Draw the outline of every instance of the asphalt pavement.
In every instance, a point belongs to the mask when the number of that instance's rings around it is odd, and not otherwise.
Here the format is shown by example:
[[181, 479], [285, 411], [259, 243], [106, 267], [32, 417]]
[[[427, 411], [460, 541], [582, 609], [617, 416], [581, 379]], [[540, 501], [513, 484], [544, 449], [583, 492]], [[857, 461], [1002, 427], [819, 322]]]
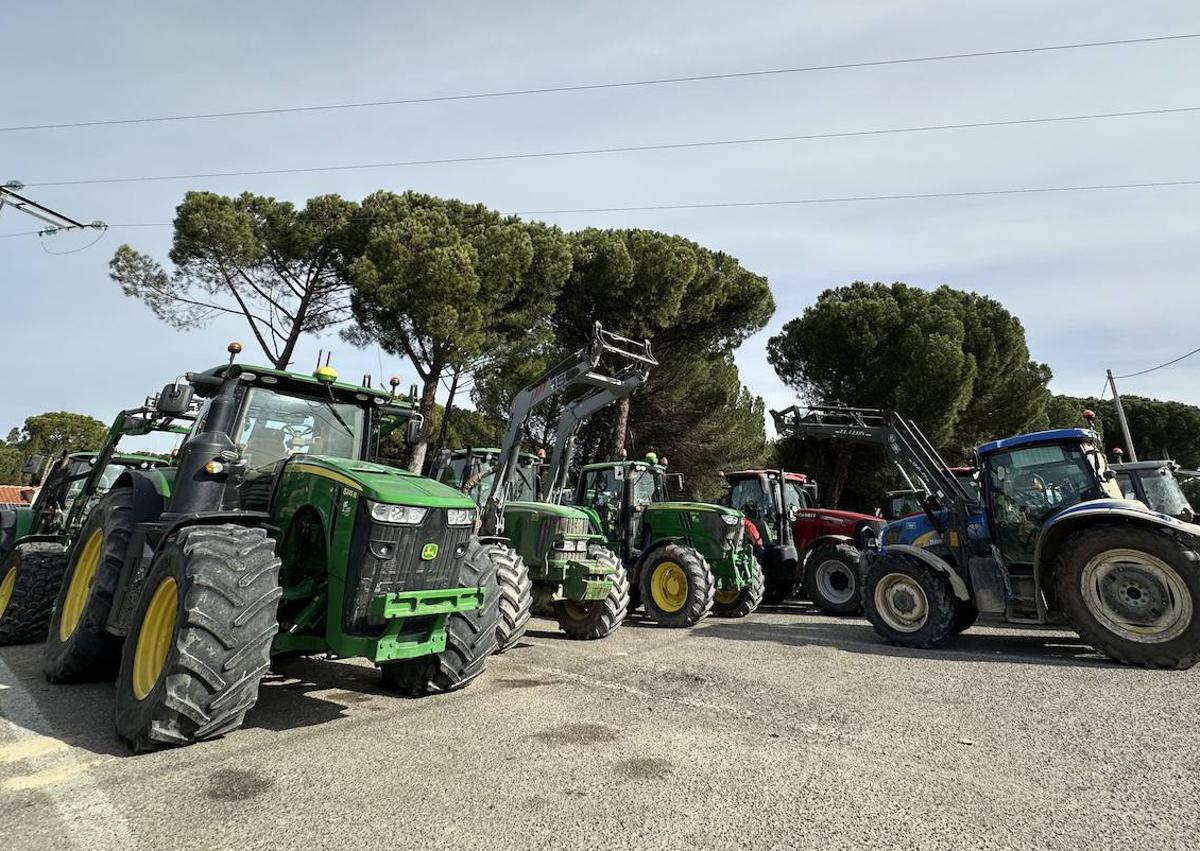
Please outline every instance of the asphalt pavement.
[[934, 651], [899, 650], [880, 643], [865, 620], [826, 618], [797, 605], [770, 607], [742, 621], [711, 619], [690, 631], [663, 630], [635, 617], [605, 641], [584, 643], [560, 638], [552, 621], [535, 619], [525, 643], [492, 661], [485, 676], [463, 692], [411, 701], [382, 692], [375, 669], [356, 662], [303, 659], [284, 661], [269, 677], [243, 728], [216, 742], [132, 757], [112, 733], [112, 685], [50, 686], [40, 676], [40, 645], [0, 648], [0, 849], [398, 849], [777, 849], [1194, 849], [1200, 846], [1200, 670], [1190, 672], [1149, 672], [1108, 663], [1068, 632], [977, 627]]

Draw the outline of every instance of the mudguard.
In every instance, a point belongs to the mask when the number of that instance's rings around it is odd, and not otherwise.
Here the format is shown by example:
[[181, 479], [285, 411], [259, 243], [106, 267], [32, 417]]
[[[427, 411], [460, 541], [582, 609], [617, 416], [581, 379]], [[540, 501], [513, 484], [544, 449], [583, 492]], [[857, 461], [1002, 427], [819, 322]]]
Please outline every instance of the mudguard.
[[858, 548], [858, 543], [851, 536], [828, 534], [816, 538], [812, 540], [804, 551], [800, 555], [800, 562], [805, 561], [810, 554], [817, 548], [822, 545], [829, 543], [835, 544], [848, 543]]
[[909, 556], [923, 562], [946, 576], [951, 585], [955, 597], [962, 601], [970, 602], [970, 592], [965, 582], [950, 564], [935, 554], [919, 547], [903, 544], [892, 544], [881, 550], [881, 554], [897, 553]]
[[1055, 515], [1043, 526], [1035, 548], [1034, 565], [1035, 592], [1039, 611], [1044, 615], [1043, 577], [1053, 563], [1062, 544], [1072, 533], [1087, 526], [1105, 522], [1132, 523], [1191, 538], [1195, 547], [1200, 547], [1200, 525], [1184, 522], [1172, 516], [1152, 511], [1138, 501], [1106, 499], [1079, 503]]

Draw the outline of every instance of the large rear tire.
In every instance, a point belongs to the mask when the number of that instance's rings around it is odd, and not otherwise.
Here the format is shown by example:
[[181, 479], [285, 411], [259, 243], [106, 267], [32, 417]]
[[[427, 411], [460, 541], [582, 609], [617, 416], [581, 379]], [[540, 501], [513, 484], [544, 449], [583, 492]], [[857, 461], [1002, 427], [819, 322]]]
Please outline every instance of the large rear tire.
[[712, 571], [704, 557], [692, 547], [671, 543], [656, 547], [642, 562], [639, 581], [643, 607], [648, 616], [662, 626], [674, 628], [689, 628], [708, 616], [713, 607], [715, 583]]
[[499, 593], [499, 618], [496, 631], [497, 643], [496, 654], [502, 653], [518, 643], [525, 635], [531, 614], [533, 602], [532, 584], [527, 566], [519, 554], [505, 546], [491, 543], [493, 550], [489, 557], [497, 564]]
[[260, 680], [268, 669], [272, 639], [278, 630], [277, 607], [282, 591], [279, 585], [280, 561], [264, 529], [227, 524], [184, 527], [162, 543], [147, 575], [134, 611], [133, 626], [124, 645], [116, 687], [115, 709], [117, 733], [136, 753], [215, 738], [241, 726], [247, 711], [257, 702]]
[[1053, 569], [1057, 601], [1068, 621], [1084, 640], [1108, 656], [1123, 663], [1152, 668], [1187, 669], [1200, 660], [1200, 577], [1196, 552], [1167, 533], [1129, 526], [1101, 526], [1077, 532], [1068, 538], [1059, 552]]
[[712, 613], [715, 617], [738, 618], [745, 617], [757, 610], [764, 598], [765, 586], [762, 569], [757, 559], [751, 558], [751, 575], [749, 584], [732, 592], [715, 591]]
[[452, 691], [466, 686], [485, 670], [488, 658], [496, 651], [496, 636], [499, 614], [498, 557], [493, 547], [472, 540], [466, 554], [459, 581], [459, 587], [483, 587], [484, 602], [481, 608], [472, 611], [451, 613], [446, 620], [446, 648], [438, 654], [385, 663], [382, 667], [382, 683], [389, 690], [410, 696]]
[[834, 615], [845, 615], [856, 614], [862, 611], [862, 577], [859, 565], [859, 550], [851, 544], [843, 542], [818, 545], [805, 559], [804, 586], [809, 599], [824, 613]]
[[602, 562], [612, 568], [612, 582], [608, 593], [604, 599], [585, 602], [559, 600], [554, 602], [554, 612], [560, 628], [570, 638], [584, 640], [594, 640], [606, 637], [622, 623], [628, 611], [630, 592], [630, 585], [624, 565], [616, 555], [603, 546], [590, 545], [586, 556], [592, 560]]
[[72, 548], [58, 592], [46, 639], [43, 668], [46, 677], [50, 682], [63, 683], [112, 680], [120, 665], [121, 639], [105, 631], [131, 535], [137, 519], [134, 515], [134, 495], [132, 489], [122, 488], [106, 494], [91, 512]]
[[905, 556], [887, 555], [876, 559], [867, 572], [863, 599], [866, 616], [879, 635], [893, 645], [917, 648], [930, 648], [941, 644], [952, 632], [957, 611], [956, 601], [946, 577], [923, 562]]
[[66, 556], [60, 545], [48, 542], [37, 542], [17, 545], [0, 563], [0, 646], [40, 641], [45, 638], [54, 603], [66, 566]]

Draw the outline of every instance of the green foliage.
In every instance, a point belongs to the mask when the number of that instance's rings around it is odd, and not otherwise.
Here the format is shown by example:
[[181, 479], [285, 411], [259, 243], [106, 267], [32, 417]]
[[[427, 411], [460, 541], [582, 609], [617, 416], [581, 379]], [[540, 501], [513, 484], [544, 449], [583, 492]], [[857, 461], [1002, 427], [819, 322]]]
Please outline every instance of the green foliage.
[[338, 325], [348, 317], [348, 287], [340, 271], [346, 263], [345, 238], [358, 205], [334, 195], [315, 196], [300, 210], [289, 202], [247, 193], [232, 198], [209, 192], [188, 192], [176, 211], [174, 240], [169, 256], [176, 269], [170, 274], [154, 259], [122, 244], [110, 262], [110, 274], [125, 294], [143, 301], [160, 319], [183, 331], [202, 326], [220, 313], [244, 317], [258, 345], [274, 367], [287, 368], [299, 337]]
[[650, 450], [668, 459], [670, 469], [685, 475], [685, 493], [693, 498], [711, 501], [723, 492], [722, 471], [756, 466], [764, 462], [768, 454], [765, 431], [765, 405], [762, 398], [753, 395], [741, 384], [737, 368], [729, 354], [711, 354], [690, 359], [674, 358], [651, 375], [647, 385], [631, 399], [629, 457], [640, 457]]
[[[1189, 469], [1200, 469], [1200, 407], [1178, 402], [1123, 395], [1122, 401], [1139, 460], [1161, 459], [1169, 457]], [[1085, 427], [1082, 410], [1090, 408], [1096, 415], [1096, 430], [1102, 434], [1106, 451], [1121, 446], [1127, 461], [1131, 457], [1121, 431], [1112, 399], [1084, 398], [1053, 395], [1048, 406], [1049, 427]]]
[[658, 352], [666, 356], [678, 347], [689, 352], [730, 351], [766, 324], [774, 310], [774, 302], [766, 279], [743, 268], [735, 257], [705, 248], [685, 238], [653, 231], [588, 229], [571, 234], [572, 271], [556, 312], [556, 328], [565, 346], [584, 343], [595, 320], [601, 321], [607, 329], [633, 338], [651, 337]]
[[[505, 418], [513, 396], [549, 366], [586, 343], [597, 320], [609, 331], [635, 338], [650, 338], [661, 365], [652, 371], [649, 381], [632, 397], [598, 414], [579, 431], [576, 462], [609, 459], [616, 447], [626, 448], [631, 457], [651, 449], [667, 456], [687, 476], [691, 493], [712, 496], [719, 492], [718, 470], [761, 457], [765, 450], [762, 401], [742, 388], [730, 352], [747, 337], [765, 325], [775, 307], [766, 279], [743, 268], [736, 259], [677, 236], [652, 231], [587, 229], [570, 235], [572, 271], [552, 314], [552, 333], [518, 355], [501, 357], [477, 372], [472, 397], [478, 409], [497, 419]], [[549, 403], [533, 413], [524, 437], [529, 445], [549, 447], [560, 407]]]
[[[931, 292], [902, 284], [857, 283], [824, 291], [802, 316], [790, 321], [768, 342], [768, 359], [782, 380], [808, 402], [894, 409], [915, 420], [951, 463], [959, 462], [969, 448], [985, 439], [1046, 427], [1049, 368], [1031, 361], [1021, 323], [993, 299], [943, 286]], [[825, 480], [826, 495], [836, 502], [847, 471], [875, 485], [890, 480], [878, 456], [865, 467], [852, 465], [845, 446], [830, 450], [841, 456], [838, 467], [821, 462], [820, 466], [831, 471]]]
[[21, 429], [12, 428], [6, 440], [0, 442], [0, 483], [17, 483], [21, 478], [21, 469], [28, 457], [36, 452], [50, 458], [62, 452], [86, 451], [98, 449], [104, 438], [107, 429], [103, 423], [89, 416], [68, 412], [47, 412], [26, 418]]
[[[570, 253], [566, 240], [558, 229], [502, 215], [485, 207], [411, 192], [400, 194], [379, 191], [363, 201], [361, 218], [353, 230], [354, 261], [348, 267], [349, 280], [354, 284], [351, 301], [356, 324], [346, 337], [361, 344], [375, 341], [390, 353], [404, 355], [411, 361], [423, 383], [420, 409], [427, 419], [427, 436], [439, 380], [445, 373], [460, 374], [480, 360], [531, 348], [549, 333], [548, 318], [570, 269]], [[413, 453], [415, 467], [424, 460], [424, 444]]]

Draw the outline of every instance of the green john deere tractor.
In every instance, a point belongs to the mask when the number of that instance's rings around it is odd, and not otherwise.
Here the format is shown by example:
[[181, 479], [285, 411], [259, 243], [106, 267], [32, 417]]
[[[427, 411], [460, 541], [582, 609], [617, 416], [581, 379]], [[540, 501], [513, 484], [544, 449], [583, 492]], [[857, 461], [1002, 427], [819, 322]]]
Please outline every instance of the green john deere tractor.
[[638, 593], [630, 605], [642, 605], [647, 615], [665, 627], [691, 627], [711, 613], [722, 617], [743, 617], [756, 610], [764, 594], [763, 574], [745, 535], [743, 513], [727, 506], [668, 500], [668, 483], [678, 479], [650, 452], [644, 461], [620, 461], [585, 465], [576, 484], [574, 502], [592, 515], [594, 526], [604, 534], [610, 548], [621, 558]]
[[310, 376], [232, 362], [241, 347], [232, 343], [230, 362], [166, 386], [154, 402], [156, 416], [171, 416], [190, 409], [193, 395], [203, 400], [193, 427], [179, 450], [177, 467], [124, 473], [94, 509], [72, 547], [45, 646], [44, 672], [53, 683], [116, 677], [116, 729], [135, 752], [215, 738], [240, 726], [274, 654], [316, 652], [368, 659], [382, 667], [384, 686], [409, 695], [452, 690], [477, 678], [495, 647], [497, 546], [480, 543], [473, 534], [475, 507], [466, 496], [430, 480], [374, 461], [382, 437], [403, 426], [414, 440], [421, 423], [410, 399], [371, 386], [340, 383], [326, 363]]
[[[156, 456], [115, 452], [118, 442], [125, 436], [155, 430], [172, 430], [169, 424], [144, 430], [141, 421], [133, 422], [134, 410], [120, 413], [97, 452], [62, 453], [50, 464], [35, 500], [29, 507], [0, 511], [0, 646], [43, 640], [67, 562], [66, 553], [101, 495], [125, 470], [148, 470], [168, 465], [168, 461]], [[27, 461], [26, 472], [40, 472], [45, 459], [36, 454]]]
[[[556, 365], [514, 396], [502, 449], [467, 449], [446, 453], [438, 461], [436, 476], [472, 495], [482, 507], [480, 534], [485, 540], [508, 544], [520, 555], [509, 570], [500, 570], [501, 618], [497, 629], [500, 651], [514, 645], [525, 631], [531, 611], [555, 617], [561, 630], [572, 639], [599, 639], [608, 635], [622, 623], [628, 609], [629, 583], [622, 561], [607, 548], [604, 538], [593, 530], [588, 514], [579, 508], [555, 503], [571, 453], [570, 442], [581, 423], [604, 407], [627, 396], [643, 383], [655, 362], [648, 341], [635, 341], [606, 332], [596, 323], [589, 345]], [[535, 407], [560, 395], [568, 397], [558, 421], [553, 454], [547, 466], [538, 457], [519, 450], [521, 432]]]

